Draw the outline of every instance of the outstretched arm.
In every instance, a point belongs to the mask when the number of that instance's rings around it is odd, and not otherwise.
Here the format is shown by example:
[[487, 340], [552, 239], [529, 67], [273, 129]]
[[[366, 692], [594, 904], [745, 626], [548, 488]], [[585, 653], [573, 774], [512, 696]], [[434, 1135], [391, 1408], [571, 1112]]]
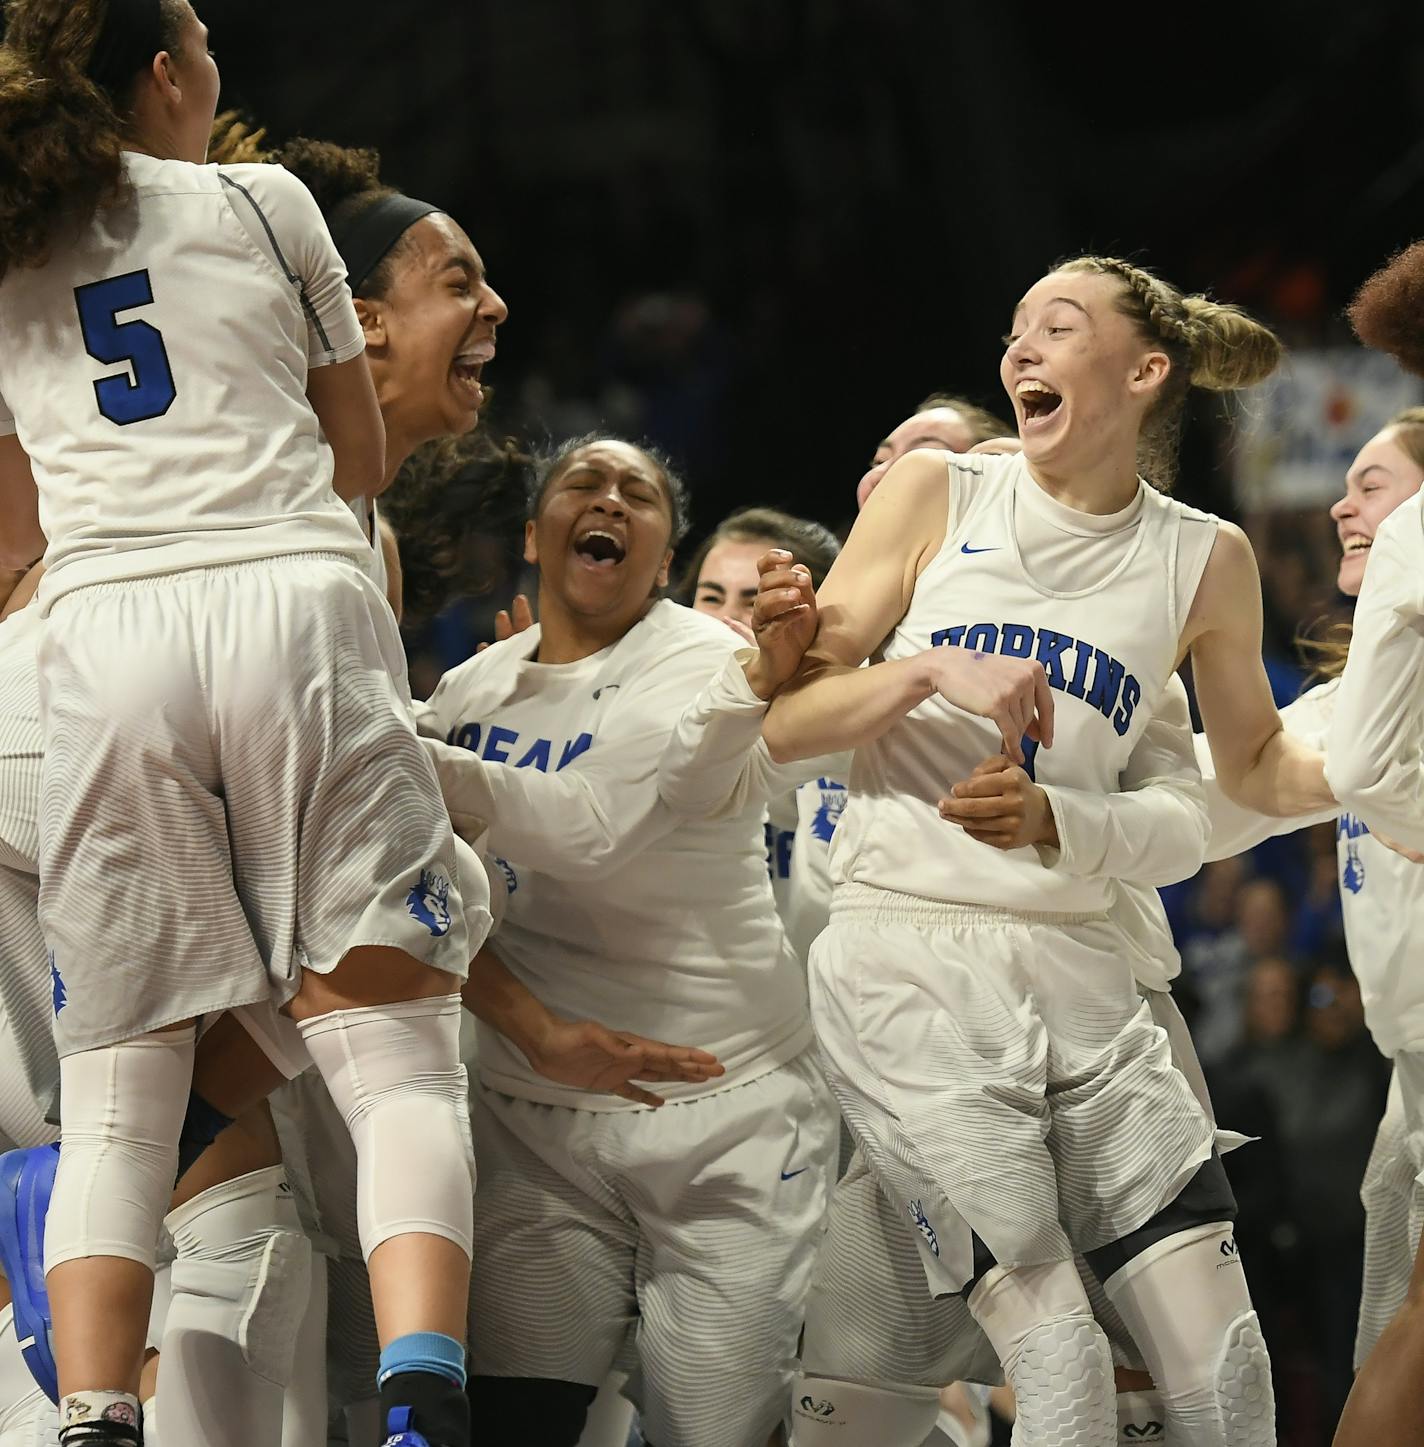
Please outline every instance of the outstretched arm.
[[488, 946], [477, 953], [461, 992], [463, 1004], [479, 1019], [501, 1032], [523, 1053], [533, 1069], [548, 1078], [576, 1088], [615, 1095], [653, 1108], [664, 1104], [663, 1098], [634, 1083], [701, 1083], [721, 1076], [725, 1070], [712, 1054], [692, 1047], [673, 1045], [626, 1032], [614, 1031], [595, 1021], [568, 1021], [554, 1015], [515, 977]]
[[1325, 780], [1323, 754], [1285, 732], [1272, 697], [1262, 660], [1262, 609], [1260, 580], [1250, 543], [1238, 527], [1222, 522], [1193, 605], [1183, 639], [1190, 648], [1197, 699], [1222, 786], [1229, 797], [1258, 813], [1286, 817], [1314, 814], [1331, 806], [1334, 798]]
[[914, 656], [861, 667], [909, 609], [917, 578], [943, 545], [949, 499], [944, 454], [917, 450], [897, 461], [867, 502], [818, 596], [820, 618], [817, 634], [798, 671], [772, 702], [762, 731], [772, 758], [780, 762], [850, 750], [871, 742], [925, 700], [937, 694], [969, 711], [991, 719], [1002, 731], [1007, 755], [1022, 762], [1021, 740], [1025, 732], [1051, 745], [1052, 702], [1041, 664], [979, 654], [960, 648], [930, 648]]

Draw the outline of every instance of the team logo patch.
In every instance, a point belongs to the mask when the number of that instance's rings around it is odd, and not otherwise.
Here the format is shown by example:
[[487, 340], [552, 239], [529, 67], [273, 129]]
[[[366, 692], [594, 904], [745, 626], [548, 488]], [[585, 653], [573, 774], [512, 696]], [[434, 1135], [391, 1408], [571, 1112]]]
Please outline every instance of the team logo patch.
[[505, 882], [508, 894], [512, 895], [518, 888], [518, 882], [516, 872], [506, 859], [491, 856], [493, 863], [498, 867]]
[[825, 1399], [816, 1399], [807, 1395], [798, 1400], [797, 1407], [798, 1411], [805, 1415], [824, 1419], [832, 1417], [836, 1410], [834, 1404]]
[[67, 990], [57, 967], [53, 950], [49, 950], [48, 955], [48, 961], [51, 978], [53, 1011], [56, 1017], [67, 1004]]
[[817, 784], [822, 802], [812, 819], [811, 830], [815, 838], [829, 844], [846, 805], [847, 793], [845, 787], [827, 779], [819, 779]]
[[406, 906], [408, 913], [426, 927], [433, 936], [443, 936], [449, 931], [452, 922], [449, 904], [450, 881], [436, 870], [422, 870], [419, 880], [407, 896]]
[[1359, 893], [1365, 885], [1365, 871], [1356, 842], [1352, 838], [1347, 846], [1347, 858], [1342, 874], [1342, 886], [1353, 893]]
[[940, 1253], [937, 1235], [923, 1210], [921, 1200], [912, 1200], [909, 1204], [910, 1215], [916, 1227], [925, 1238], [933, 1254], [938, 1258]]

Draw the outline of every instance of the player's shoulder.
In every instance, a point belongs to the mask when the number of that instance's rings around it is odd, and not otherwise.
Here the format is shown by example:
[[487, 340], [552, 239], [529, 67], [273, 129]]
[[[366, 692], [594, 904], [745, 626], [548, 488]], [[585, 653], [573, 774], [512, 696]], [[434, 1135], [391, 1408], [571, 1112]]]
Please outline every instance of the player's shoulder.
[[491, 644], [445, 672], [431, 696], [430, 704], [435, 705], [445, 696], [459, 697], [462, 692], [517, 668], [521, 662], [527, 661], [537, 650], [541, 627], [536, 623], [529, 628], [508, 638]]
[[650, 652], [674, 654], [680, 649], [721, 654], [729, 653], [744, 645], [742, 640], [721, 620], [669, 599], [662, 599], [653, 604], [634, 630], [643, 646]]
[[280, 163], [243, 162], [210, 167], [220, 179], [221, 184], [250, 196], [264, 207], [300, 206], [314, 208], [316, 204], [311, 193], [303, 181]]
[[1424, 490], [1413, 494], [1391, 512], [1376, 528], [1376, 545], [1381, 538], [1416, 549], [1424, 542]]
[[1215, 530], [1223, 526], [1223, 520], [1217, 515], [1190, 505], [1179, 498], [1154, 486], [1149, 482], [1143, 481], [1142, 486], [1145, 507], [1163, 515], [1176, 517], [1185, 527], [1199, 527]]

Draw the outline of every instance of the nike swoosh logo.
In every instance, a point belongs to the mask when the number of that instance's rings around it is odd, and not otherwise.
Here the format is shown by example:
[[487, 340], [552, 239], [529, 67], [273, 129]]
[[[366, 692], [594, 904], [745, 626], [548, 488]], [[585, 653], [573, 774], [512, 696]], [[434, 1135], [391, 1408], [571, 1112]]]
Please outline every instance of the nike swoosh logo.
[[595, 702], [600, 698], [600, 695], [606, 692], [616, 690], [620, 688], [620, 684], [615, 683], [610, 685], [605, 685], [594, 691], [592, 696]]
[[785, 1172], [781, 1172], [781, 1180], [786, 1181], [798, 1176], [810, 1168], [801, 1168], [789, 1173]]
[[1001, 550], [997, 547], [989, 547], [975, 548], [966, 543], [962, 545], [961, 551], [963, 554], [970, 555], [990, 551]]

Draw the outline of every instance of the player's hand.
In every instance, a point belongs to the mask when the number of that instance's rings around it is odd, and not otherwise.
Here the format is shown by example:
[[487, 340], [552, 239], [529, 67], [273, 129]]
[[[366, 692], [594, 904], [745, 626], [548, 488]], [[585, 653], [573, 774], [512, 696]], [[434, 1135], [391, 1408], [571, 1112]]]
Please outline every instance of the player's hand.
[[769, 700], [795, 673], [815, 636], [818, 622], [815, 594], [809, 571], [803, 565], [793, 565], [791, 553], [774, 548], [758, 560], [759, 588], [753, 611], [753, 631], [760, 652], [748, 667], [748, 681], [759, 697]]
[[[507, 610], [501, 609], [495, 614], [495, 641], [501, 642], [527, 630], [534, 622], [531, 604], [527, 596], [521, 593], [512, 600], [511, 609]], [[476, 653], [482, 652], [492, 645], [486, 642], [477, 646]]]
[[608, 1093], [654, 1108], [664, 1104], [664, 1099], [634, 1082], [699, 1083], [724, 1075], [724, 1067], [710, 1053], [691, 1047], [674, 1045], [626, 1032], [611, 1030], [597, 1022], [552, 1019], [529, 1056], [534, 1070], [559, 1083], [587, 1090]]
[[1412, 849], [1392, 840], [1376, 831], [1372, 831], [1375, 839], [1410, 862], [1417, 864], [1424, 863], [1424, 853]]
[[1041, 843], [1058, 846], [1056, 826], [1046, 793], [1022, 769], [1000, 754], [980, 762], [969, 779], [956, 783], [939, 804], [940, 817], [963, 826], [970, 837], [1003, 850]]
[[933, 670], [939, 694], [950, 703], [993, 722], [999, 728], [1008, 760], [1020, 765], [1025, 761], [1021, 742], [1025, 735], [1047, 747], [1052, 746], [1054, 705], [1045, 670], [1037, 661], [971, 651], [965, 647], [942, 646], [931, 649], [926, 655]]

